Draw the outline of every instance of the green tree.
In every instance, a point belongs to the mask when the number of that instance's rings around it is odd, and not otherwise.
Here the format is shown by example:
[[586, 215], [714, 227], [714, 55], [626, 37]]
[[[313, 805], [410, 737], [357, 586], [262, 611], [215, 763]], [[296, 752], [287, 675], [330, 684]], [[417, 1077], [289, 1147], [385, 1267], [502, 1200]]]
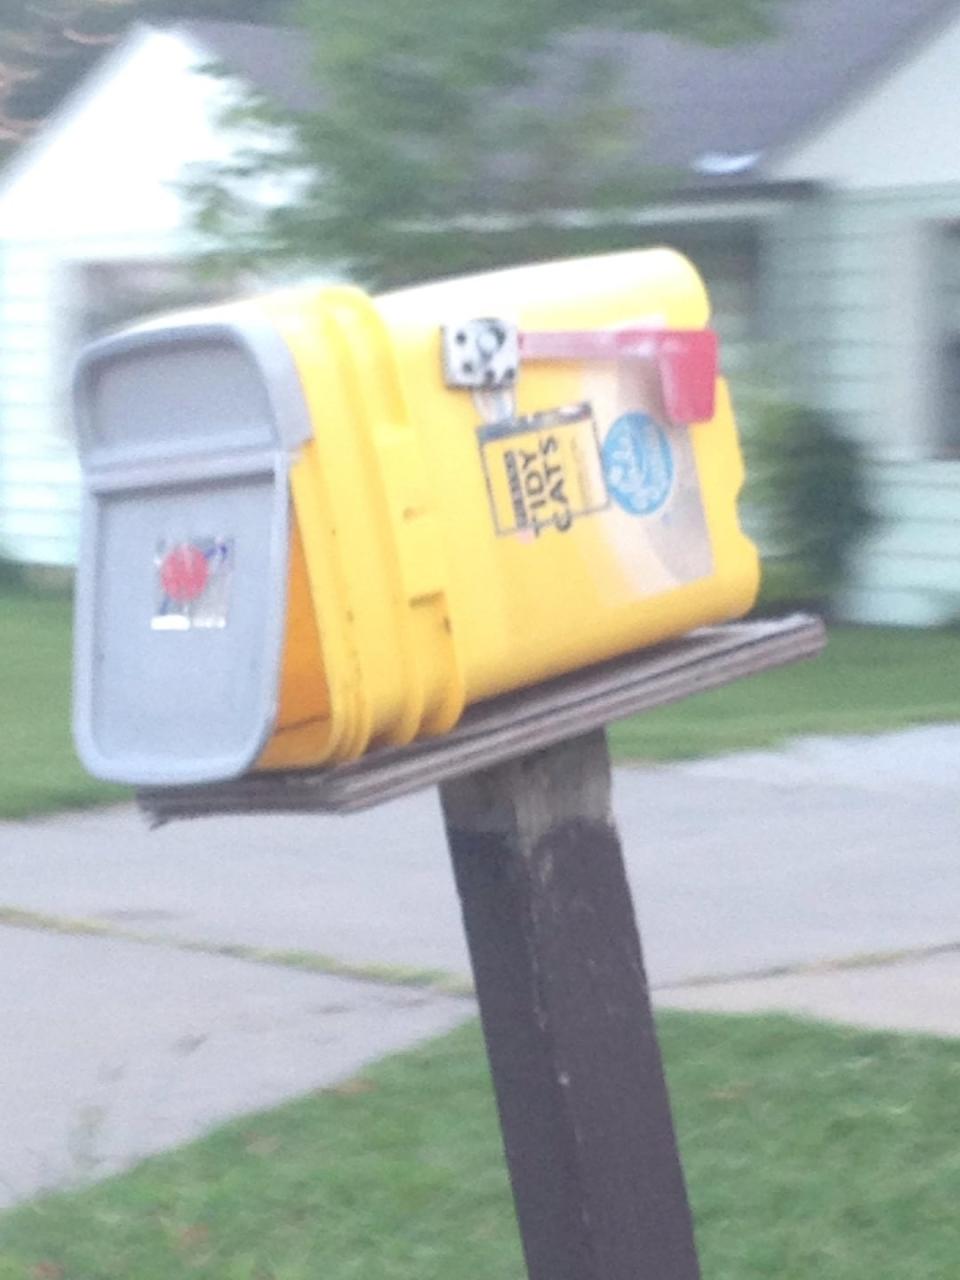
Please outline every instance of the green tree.
[[[501, 0], [454, 4], [447, 0], [306, 0], [302, 16], [313, 46], [323, 108], [305, 116], [287, 118], [262, 100], [231, 116], [230, 124], [276, 126], [268, 146], [246, 148], [229, 164], [197, 175], [192, 187], [199, 225], [222, 247], [218, 262], [229, 269], [252, 258], [269, 266], [343, 263], [354, 276], [374, 286], [628, 242], [635, 233], [604, 218], [603, 232], [574, 211], [605, 213], [635, 205], [672, 178], [645, 163], [636, 115], [624, 107], [621, 33], [657, 31], [722, 45], [754, 37], [767, 30], [775, 0], [596, 0], [589, 8], [589, 32], [584, 33], [584, 6], [574, 0]], [[260, 197], [265, 176], [290, 194], [263, 207]]]

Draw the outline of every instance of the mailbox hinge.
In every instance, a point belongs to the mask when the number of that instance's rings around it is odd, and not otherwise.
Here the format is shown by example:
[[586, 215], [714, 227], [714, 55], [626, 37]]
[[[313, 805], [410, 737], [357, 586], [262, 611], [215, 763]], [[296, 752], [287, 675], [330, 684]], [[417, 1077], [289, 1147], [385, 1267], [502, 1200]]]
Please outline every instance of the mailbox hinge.
[[519, 344], [517, 326], [496, 318], [479, 318], [442, 326], [442, 336], [445, 382], [450, 387], [481, 391], [507, 388], [514, 384], [519, 372]]

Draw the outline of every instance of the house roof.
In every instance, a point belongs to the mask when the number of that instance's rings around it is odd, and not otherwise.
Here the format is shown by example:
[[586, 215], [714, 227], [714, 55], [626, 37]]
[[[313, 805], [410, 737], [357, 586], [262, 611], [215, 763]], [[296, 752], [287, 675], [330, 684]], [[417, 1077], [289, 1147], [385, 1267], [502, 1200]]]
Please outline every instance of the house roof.
[[300, 31], [275, 26], [195, 20], [177, 23], [175, 28], [210, 54], [212, 61], [218, 63], [283, 108], [297, 112], [315, 109], [320, 103], [315, 77], [312, 73], [310, 44]]
[[[650, 164], [688, 172], [690, 185], [735, 184], [763, 178], [764, 160], [799, 139], [836, 114], [855, 95], [908, 58], [912, 49], [960, 10], [960, 0], [783, 0], [773, 13], [776, 30], [767, 38], [725, 49], [658, 34], [618, 35], [596, 31], [577, 34], [565, 41], [557, 58], [547, 60], [547, 76], [556, 92], [576, 83], [575, 64], [587, 52], [612, 52], [622, 68], [626, 102], [636, 110], [643, 157]], [[310, 65], [309, 46], [298, 33], [277, 27], [198, 21], [178, 25], [217, 61], [289, 110], [316, 108], [320, 100]]]
[[652, 34], [629, 40], [626, 55], [631, 81], [630, 101], [645, 117], [649, 154], [656, 162], [697, 171], [705, 177], [734, 177], [748, 170], [762, 171], [765, 158], [795, 142], [840, 112], [851, 99], [910, 57], [912, 50], [960, 10], [957, 0], [784, 0], [781, 9], [773, 8], [777, 31], [768, 39], [726, 48], [710, 47]]

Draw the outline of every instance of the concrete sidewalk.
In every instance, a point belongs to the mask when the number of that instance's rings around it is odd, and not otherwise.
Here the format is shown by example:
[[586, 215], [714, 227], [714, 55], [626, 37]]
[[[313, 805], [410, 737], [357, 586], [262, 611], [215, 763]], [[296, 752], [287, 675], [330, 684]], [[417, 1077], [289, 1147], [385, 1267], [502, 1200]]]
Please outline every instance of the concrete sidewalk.
[[[352, 818], [218, 819], [149, 832], [129, 807], [0, 826], [0, 911], [34, 912], [52, 921], [92, 920], [109, 932], [148, 935], [160, 945], [7, 926], [0, 928], [0, 958], [9, 981], [0, 985], [0, 1092], [9, 1105], [0, 1140], [0, 1204], [62, 1182], [123, 1167], [147, 1152], [187, 1140], [220, 1120], [341, 1079], [372, 1059], [449, 1027], [472, 1012], [470, 1001], [175, 948], [178, 942], [214, 951], [226, 945], [311, 952], [359, 967], [404, 966], [470, 974], [436, 800], [431, 792]], [[667, 767], [617, 770], [615, 804], [640, 919], [650, 977], [662, 1004], [719, 1010], [782, 1010], [858, 1023], [960, 1035], [960, 887], [960, 726], [944, 726], [874, 739], [810, 740], [785, 750]], [[865, 955], [915, 953], [897, 964], [863, 965]]]
[[658, 1002], [662, 1007], [721, 1013], [788, 1013], [800, 1017], [838, 1022], [862, 1027], [931, 1034], [948, 1037], [960, 1036], [960, 948], [949, 952], [937, 952], [875, 964], [859, 964], [795, 972], [668, 989], [659, 993]]
[[233, 1116], [271, 1107], [295, 1096], [336, 1084], [375, 1060], [445, 1031], [474, 1014], [472, 1001], [283, 968], [118, 941], [0, 927], [0, 1029], [0, 1097], [4, 1102], [0, 1139], [0, 1208], [48, 1189], [65, 1187], [121, 1170], [151, 1154], [187, 1142]]
[[[944, 726], [873, 739], [807, 740], [788, 750], [662, 767], [617, 769], [614, 802], [641, 925], [651, 982], [660, 985], [859, 955], [960, 943], [960, 727]], [[435, 792], [428, 792], [355, 816], [212, 819], [148, 831], [132, 807], [0, 826], [0, 905], [196, 941], [311, 950], [359, 965], [411, 966], [470, 974]]]

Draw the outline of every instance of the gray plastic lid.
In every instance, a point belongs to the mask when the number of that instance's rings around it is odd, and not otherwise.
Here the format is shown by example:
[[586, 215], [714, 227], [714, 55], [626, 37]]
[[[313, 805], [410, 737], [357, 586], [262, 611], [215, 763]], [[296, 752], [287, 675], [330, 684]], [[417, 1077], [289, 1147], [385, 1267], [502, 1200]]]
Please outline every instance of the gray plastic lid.
[[147, 326], [101, 341], [83, 354], [75, 376], [75, 410], [85, 486], [81, 554], [77, 577], [74, 688], [74, 735], [82, 762], [97, 777], [129, 784], [158, 786], [223, 780], [243, 774], [255, 763], [275, 725], [284, 634], [290, 534], [289, 463], [310, 436], [310, 420], [292, 356], [278, 333], [240, 308], [224, 308]]

